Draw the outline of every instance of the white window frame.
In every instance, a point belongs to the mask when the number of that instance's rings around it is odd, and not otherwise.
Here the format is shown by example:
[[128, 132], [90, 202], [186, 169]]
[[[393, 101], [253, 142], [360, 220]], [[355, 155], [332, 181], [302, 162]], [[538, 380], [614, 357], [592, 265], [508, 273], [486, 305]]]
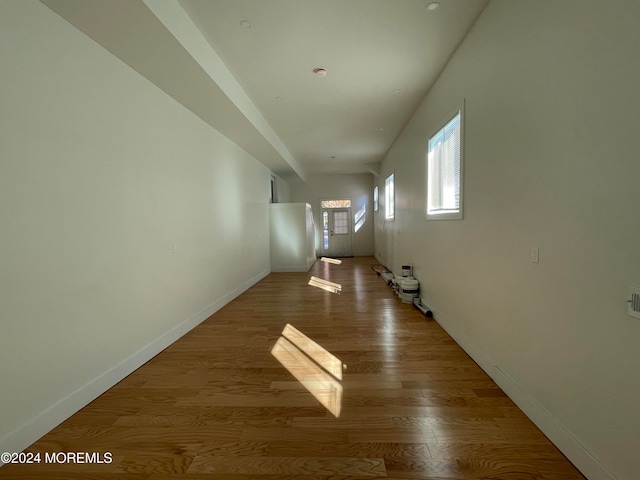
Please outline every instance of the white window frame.
[[[430, 135], [427, 143], [426, 168], [426, 218], [429, 220], [459, 220], [463, 219], [464, 191], [464, 103], [458, 108], [449, 114], [444, 121], [440, 123], [438, 128]], [[430, 151], [432, 141], [437, 135], [441, 134], [447, 125], [459, 115], [460, 116], [459, 123], [460, 124], [459, 131], [459, 160], [458, 197], [458, 206], [457, 210], [448, 210], [430, 211], [429, 202], [431, 190], [433, 188], [432, 179], [429, 174], [431, 166]]]
[[393, 172], [385, 180], [385, 220], [391, 221], [395, 219], [395, 176]]

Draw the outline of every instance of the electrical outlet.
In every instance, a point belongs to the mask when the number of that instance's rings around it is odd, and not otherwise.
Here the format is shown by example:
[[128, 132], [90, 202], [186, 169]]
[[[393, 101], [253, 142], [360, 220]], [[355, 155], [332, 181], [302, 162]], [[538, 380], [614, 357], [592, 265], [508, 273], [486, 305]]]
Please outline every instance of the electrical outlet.
[[530, 259], [531, 263], [539, 263], [539, 248], [536, 246], [532, 247], [531, 246], [530, 255]]

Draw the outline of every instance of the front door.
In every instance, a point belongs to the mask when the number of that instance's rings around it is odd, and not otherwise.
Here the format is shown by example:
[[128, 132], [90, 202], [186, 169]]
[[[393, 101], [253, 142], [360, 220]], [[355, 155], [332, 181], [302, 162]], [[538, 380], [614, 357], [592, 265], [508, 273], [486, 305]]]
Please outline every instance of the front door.
[[323, 237], [323, 255], [330, 257], [347, 257], [353, 255], [352, 248], [351, 208], [332, 208], [330, 209], [322, 209]]

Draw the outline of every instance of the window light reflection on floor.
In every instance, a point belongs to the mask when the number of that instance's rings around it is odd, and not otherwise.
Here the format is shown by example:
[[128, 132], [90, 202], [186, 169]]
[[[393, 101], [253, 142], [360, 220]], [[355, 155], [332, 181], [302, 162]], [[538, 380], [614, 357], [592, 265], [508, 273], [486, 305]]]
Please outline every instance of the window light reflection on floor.
[[[272, 355], [336, 418], [340, 416], [343, 391], [342, 385], [333, 375], [328, 373], [315, 361], [307, 355], [304, 349], [308, 347], [311, 351], [318, 347], [334, 358], [331, 354], [299, 332], [292, 326], [288, 333], [295, 341], [299, 341], [298, 334], [308, 339], [300, 346], [281, 335], [271, 351]], [[314, 344], [316, 347], [309, 347]]]
[[332, 293], [339, 294], [341, 293], [342, 288], [341, 284], [336, 283], [332, 282], [313, 276], [309, 279], [308, 285], [323, 289]]

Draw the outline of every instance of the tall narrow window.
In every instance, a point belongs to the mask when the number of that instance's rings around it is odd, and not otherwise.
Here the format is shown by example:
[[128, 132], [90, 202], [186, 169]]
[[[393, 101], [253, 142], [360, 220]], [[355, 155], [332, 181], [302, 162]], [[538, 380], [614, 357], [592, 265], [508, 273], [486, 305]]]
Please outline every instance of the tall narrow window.
[[270, 203], [278, 203], [277, 192], [277, 180], [275, 176], [271, 174], [270, 181]]
[[428, 148], [427, 171], [427, 219], [462, 219], [462, 130], [461, 111], [458, 111], [455, 116], [451, 119], [436, 133], [429, 139]]
[[394, 219], [395, 213], [395, 208], [394, 201], [395, 203], [394, 186], [394, 174], [391, 174], [385, 181], [385, 218], [388, 220]]
[[379, 194], [378, 190], [378, 186], [377, 184], [374, 188], [373, 196], [374, 206], [374, 212], [378, 212], [378, 196]]
[[329, 215], [327, 211], [323, 211], [322, 213], [323, 219], [323, 248], [324, 250], [328, 250], [329, 246]]

